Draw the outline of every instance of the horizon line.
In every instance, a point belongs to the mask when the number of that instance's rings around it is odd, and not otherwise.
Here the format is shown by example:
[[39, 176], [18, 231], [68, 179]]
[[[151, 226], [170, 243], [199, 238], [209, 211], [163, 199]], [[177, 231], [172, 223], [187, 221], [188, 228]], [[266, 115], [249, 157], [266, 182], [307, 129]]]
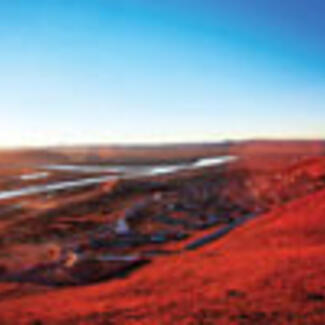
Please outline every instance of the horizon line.
[[99, 147], [131, 147], [135, 148], [140, 147], [157, 147], [180, 146], [203, 145], [217, 145], [233, 143], [254, 142], [325, 142], [325, 138], [318, 137], [312, 138], [304, 138], [294, 137], [290, 138], [266, 137], [259, 137], [255, 138], [250, 138], [240, 139], [232, 138], [234, 139], [214, 140], [191, 141], [177, 142], [170, 141], [160, 142], [139, 142], [135, 143], [129, 142], [130, 143], [125, 142], [89, 143], [80, 143], [70, 144], [66, 143], [62, 144], [38, 145], [31, 145], [5, 146], [0, 146], [0, 151], [23, 150], [40, 150], [68, 148], [81, 148], [90, 147], [94, 148]]

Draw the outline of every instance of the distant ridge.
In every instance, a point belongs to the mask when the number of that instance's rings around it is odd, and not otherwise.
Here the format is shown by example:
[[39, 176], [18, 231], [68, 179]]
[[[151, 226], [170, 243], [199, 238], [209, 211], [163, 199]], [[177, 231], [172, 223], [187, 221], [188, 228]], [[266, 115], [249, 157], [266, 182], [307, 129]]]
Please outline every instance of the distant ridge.
[[144, 164], [171, 163], [189, 161], [193, 161], [199, 158], [206, 157], [226, 155], [265, 155], [269, 154], [316, 155], [325, 155], [325, 140], [251, 140], [247, 141], [227, 141], [215, 143], [189, 143], [150, 145], [95, 145], [59, 146], [46, 148], [18, 149], [0, 150], [0, 165], [9, 164], [55, 164], [59, 163], [82, 164], [102, 164], [106, 163], [119, 164]]

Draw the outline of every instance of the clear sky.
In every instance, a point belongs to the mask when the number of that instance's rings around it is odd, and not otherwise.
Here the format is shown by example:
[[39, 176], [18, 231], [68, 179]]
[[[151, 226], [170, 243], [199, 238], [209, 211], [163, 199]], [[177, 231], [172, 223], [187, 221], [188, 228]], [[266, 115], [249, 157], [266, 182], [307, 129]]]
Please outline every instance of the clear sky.
[[0, 146], [43, 145], [85, 143], [185, 142], [254, 138], [325, 138], [325, 0], [98, 0], [0, 0]]

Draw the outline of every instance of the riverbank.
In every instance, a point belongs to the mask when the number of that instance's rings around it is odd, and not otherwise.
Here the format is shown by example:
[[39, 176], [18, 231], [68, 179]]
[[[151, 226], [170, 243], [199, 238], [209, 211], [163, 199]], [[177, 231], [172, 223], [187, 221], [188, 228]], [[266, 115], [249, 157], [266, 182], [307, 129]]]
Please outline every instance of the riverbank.
[[[322, 233], [322, 223], [325, 181], [325, 161], [323, 157], [315, 158], [287, 157], [280, 159], [260, 158], [246, 158], [229, 164], [152, 177], [146, 177], [119, 182], [106, 192], [99, 192], [93, 196], [36, 214], [24, 220], [18, 219], [6, 228], [1, 228], [3, 241], [0, 250], [2, 270], [2, 276], [12, 270], [29, 270], [8, 282], [2, 277], [0, 306], [4, 323], [14, 321], [16, 316], [27, 322], [41, 320], [47, 323], [104, 323], [109, 321], [118, 324], [137, 322], [154, 324], [160, 321], [167, 324], [175, 320], [194, 321], [244, 321], [255, 323], [260, 319], [278, 322], [289, 317], [299, 317], [303, 320], [318, 319], [321, 314], [317, 312], [317, 301], [322, 299], [319, 252], [322, 248], [322, 238], [317, 232]], [[304, 274], [303, 267], [310, 257], [310, 247], [315, 244], [315, 262], [309, 266], [321, 291], [311, 287], [301, 301], [311, 307], [305, 314], [298, 309], [301, 289], [288, 280], [289, 273], [298, 281]], [[277, 281], [269, 272], [279, 272], [290, 288], [285, 294], [285, 302], [294, 301], [294, 308], [269, 307], [276, 296], [281, 296], [281, 285], [271, 292], [272, 285], [263, 285], [264, 281]], [[135, 261], [142, 256], [150, 256], [150, 264], [146, 263], [120, 278], [111, 275], [115, 267], [123, 273], [126, 263]], [[75, 283], [81, 274], [83, 287], [60, 289], [48, 285], [48, 278], [54, 284], [69, 276]], [[289, 268], [292, 255], [293, 261], [299, 257], [299, 269]], [[258, 216], [237, 228], [246, 215]], [[46, 309], [51, 300], [55, 301], [54, 306], [62, 312]], [[218, 229], [227, 229], [225, 236], [219, 237]], [[262, 302], [252, 309], [254, 297]], [[288, 265], [288, 274], [285, 268], [278, 271], [277, 265]], [[95, 278], [98, 270], [108, 277]], [[48, 255], [54, 247], [57, 253]], [[14, 310], [20, 310], [19, 316], [15, 315]], [[194, 251], [186, 251], [194, 245]], [[108, 265], [119, 262], [112, 268]], [[303, 249], [305, 256], [299, 255]], [[169, 294], [161, 296], [167, 290]]]

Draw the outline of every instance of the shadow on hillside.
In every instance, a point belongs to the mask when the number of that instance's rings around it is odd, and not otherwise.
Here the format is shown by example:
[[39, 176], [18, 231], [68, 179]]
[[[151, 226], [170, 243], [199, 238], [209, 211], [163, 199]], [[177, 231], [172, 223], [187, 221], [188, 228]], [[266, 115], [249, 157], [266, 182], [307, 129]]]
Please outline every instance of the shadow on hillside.
[[54, 287], [63, 286], [73, 286], [88, 285], [93, 283], [102, 282], [109, 280], [125, 278], [140, 268], [148, 264], [151, 261], [148, 259], [143, 259], [125, 263], [106, 263], [93, 260], [91, 261], [85, 261], [69, 268], [55, 264], [39, 265], [25, 271], [7, 274], [3, 274], [0, 277], [0, 282], [32, 283], [42, 285]]

